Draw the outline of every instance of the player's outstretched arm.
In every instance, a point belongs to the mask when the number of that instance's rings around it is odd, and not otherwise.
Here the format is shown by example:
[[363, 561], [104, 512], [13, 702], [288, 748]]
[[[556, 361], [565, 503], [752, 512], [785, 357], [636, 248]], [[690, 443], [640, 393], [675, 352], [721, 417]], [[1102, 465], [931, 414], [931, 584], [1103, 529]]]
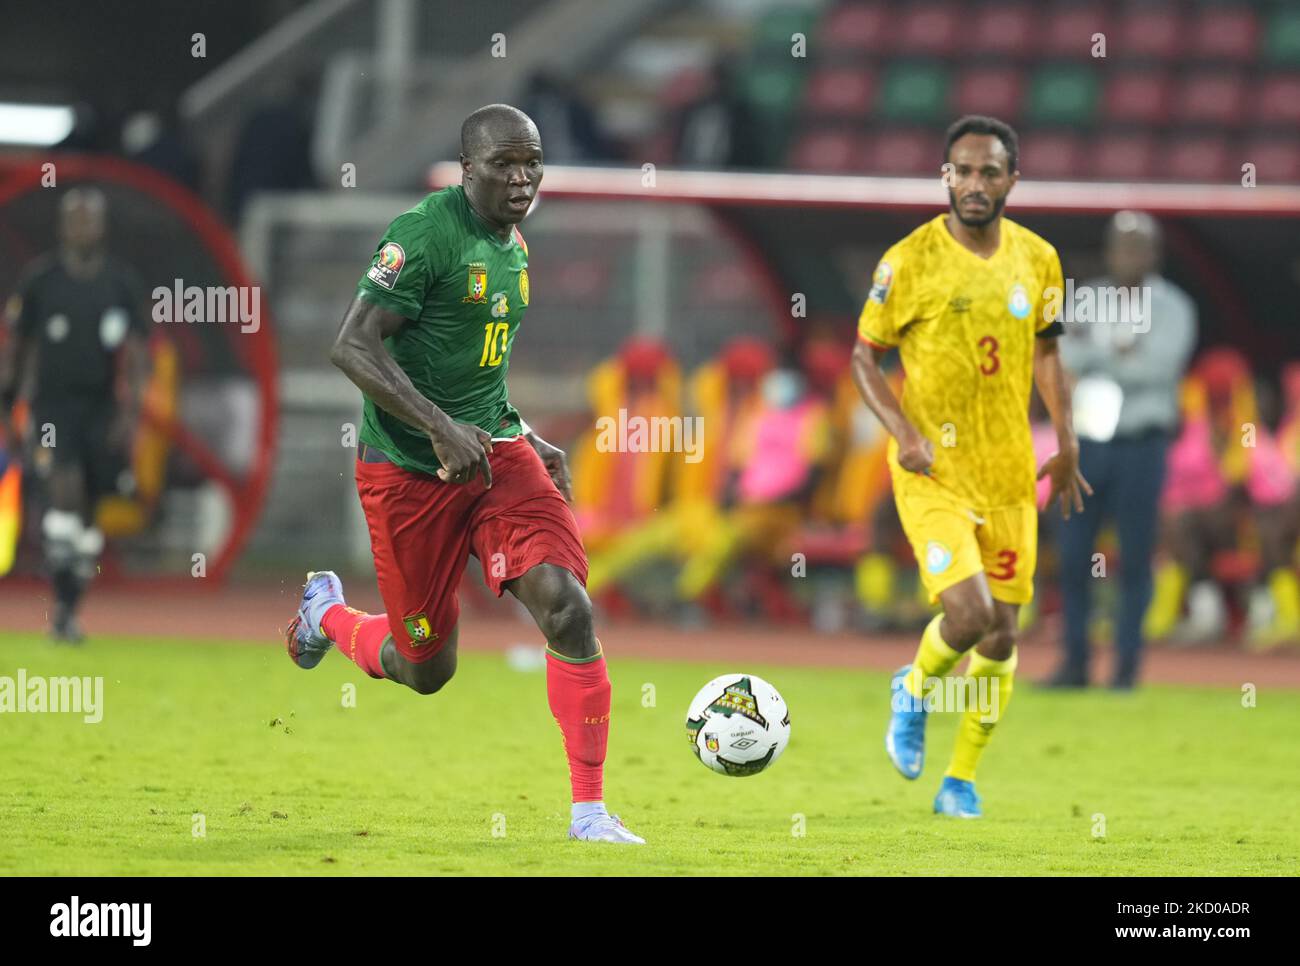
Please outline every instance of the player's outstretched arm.
[[427, 435], [442, 467], [437, 475], [446, 482], [465, 483], [481, 474], [486, 485], [491, 486], [491, 472], [487, 456], [491, 451], [490, 434], [477, 427], [456, 422], [430, 400], [418, 392], [407, 375], [383, 345], [383, 340], [397, 333], [408, 320], [403, 316], [362, 298], [355, 298], [344, 316], [329, 358], [376, 405]]
[[1034, 376], [1037, 389], [1050, 415], [1058, 439], [1058, 452], [1048, 459], [1039, 470], [1038, 479], [1050, 474], [1051, 491], [1048, 501], [1058, 499], [1063, 517], [1068, 519], [1072, 510], [1083, 513], [1083, 494], [1092, 495], [1092, 489], [1079, 470], [1079, 447], [1073, 424], [1070, 383], [1062, 366], [1057, 336], [1035, 338]]
[[933, 444], [918, 431], [906, 417], [879, 366], [884, 352], [859, 337], [853, 353], [851, 369], [854, 382], [867, 405], [898, 443], [898, 459], [900, 466], [911, 472], [926, 473], [932, 464], [934, 457]]

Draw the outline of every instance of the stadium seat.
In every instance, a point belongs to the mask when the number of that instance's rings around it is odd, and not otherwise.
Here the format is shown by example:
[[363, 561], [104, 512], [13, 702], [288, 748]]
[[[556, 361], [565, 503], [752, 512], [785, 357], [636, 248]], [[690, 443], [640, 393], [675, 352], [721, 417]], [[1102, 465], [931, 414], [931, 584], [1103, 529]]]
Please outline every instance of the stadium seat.
[[890, 50], [906, 55], [928, 55], [946, 57], [951, 55], [957, 46], [960, 20], [958, 8], [954, 4], [928, 2], [906, 6], [898, 19], [896, 32], [890, 37]]
[[1176, 87], [1172, 116], [1174, 120], [1183, 123], [1222, 126], [1236, 126], [1242, 121], [1247, 91], [1243, 78], [1237, 73], [1216, 72], [1193, 74], [1183, 79]]
[[892, 41], [893, 23], [883, 4], [851, 2], [842, 4], [831, 11], [822, 21], [818, 29], [819, 48], [826, 52], [857, 52], [882, 50]]
[[1241, 149], [1239, 162], [1234, 169], [1237, 175], [1241, 176], [1241, 165], [1248, 162], [1255, 165], [1255, 176], [1258, 184], [1280, 184], [1300, 182], [1300, 139], [1293, 138], [1257, 138], [1246, 143]]
[[753, 47], [758, 50], [770, 49], [775, 50], [784, 49], [788, 52], [793, 42], [792, 38], [795, 33], [802, 33], [806, 37], [810, 34], [816, 19], [815, 13], [804, 7], [791, 6], [772, 10], [762, 15], [758, 20], [753, 38]]
[[944, 68], [935, 65], [918, 63], [894, 63], [888, 70], [878, 98], [877, 109], [884, 118], [892, 120], [942, 121], [947, 115], [948, 76]]
[[1161, 175], [1179, 181], [1215, 182], [1222, 181], [1231, 174], [1232, 168], [1226, 141], [1221, 137], [1207, 135], [1173, 139], [1161, 152]]
[[991, 115], [1012, 123], [1020, 116], [1025, 87], [1022, 73], [1015, 67], [977, 67], [967, 69], [960, 75], [951, 92], [953, 109], [958, 115], [973, 113]]
[[1076, 126], [1087, 124], [1092, 121], [1098, 98], [1098, 73], [1090, 67], [1061, 65], [1050, 65], [1040, 69], [1032, 79], [1027, 113], [1029, 120], [1035, 123]]
[[815, 130], [802, 135], [793, 145], [789, 155], [789, 164], [795, 170], [813, 173], [861, 173], [868, 165], [870, 156], [866, 138], [861, 134], [837, 130]]
[[1038, 41], [1038, 47], [1042, 55], [1056, 60], [1065, 59], [1090, 59], [1094, 43], [1093, 37], [1098, 34], [1108, 35], [1110, 22], [1101, 6], [1083, 7], [1072, 5], [1062, 5], [1050, 11], [1046, 16]]
[[873, 173], [916, 176], [939, 175], [941, 162], [942, 139], [927, 131], [905, 130], [886, 130], [877, 134], [868, 150], [868, 156], [871, 160], [870, 169]]
[[1168, 75], [1161, 71], [1131, 70], [1117, 73], [1108, 80], [1104, 91], [1102, 115], [1104, 120], [1112, 122], [1127, 122], [1143, 124], [1159, 124], [1167, 121], [1171, 96], [1171, 84]]
[[1100, 179], [1121, 181], [1148, 178], [1153, 174], [1156, 160], [1156, 146], [1153, 138], [1147, 135], [1120, 135], [1098, 138], [1092, 156], [1092, 176]]
[[1269, 77], [1261, 82], [1252, 94], [1255, 121], [1261, 124], [1293, 127], [1300, 126], [1300, 74], [1292, 73]]
[[831, 67], [818, 70], [812, 77], [807, 86], [804, 102], [805, 111], [811, 115], [842, 118], [865, 118], [870, 110], [875, 92], [875, 76], [869, 69], [844, 67]]
[[1259, 21], [1254, 10], [1248, 6], [1233, 6], [1225, 8], [1210, 7], [1199, 12], [1192, 28], [1191, 43], [1185, 50], [1193, 61], [1211, 61], [1218, 60], [1245, 63], [1253, 61], [1257, 51], [1259, 28]]
[[1072, 133], [1062, 132], [1043, 132], [1034, 134], [1022, 140], [1019, 164], [1020, 170], [1027, 178], [1039, 180], [1062, 180], [1080, 177], [1084, 153], [1081, 136]]
[[975, 14], [976, 20], [972, 31], [963, 30], [961, 47], [964, 55], [997, 55], [1015, 57], [1029, 56], [1037, 50], [1038, 13], [1034, 6], [1026, 3], [1011, 2], [992, 4], [978, 8]]
[[787, 114], [797, 102], [803, 88], [804, 71], [798, 67], [779, 65], [754, 65], [744, 74], [743, 88], [746, 99], [761, 114]]
[[1269, 22], [1265, 45], [1268, 60], [1279, 65], [1293, 65], [1300, 66], [1300, 5], [1279, 6]]
[[1183, 49], [1185, 24], [1177, 9], [1171, 5], [1153, 4], [1130, 7], [1122, 14], [1115, 32], [1110, 38], [1107, 53], [1109, 58], [1122, 58], [1147, 62], [1173, 59]]

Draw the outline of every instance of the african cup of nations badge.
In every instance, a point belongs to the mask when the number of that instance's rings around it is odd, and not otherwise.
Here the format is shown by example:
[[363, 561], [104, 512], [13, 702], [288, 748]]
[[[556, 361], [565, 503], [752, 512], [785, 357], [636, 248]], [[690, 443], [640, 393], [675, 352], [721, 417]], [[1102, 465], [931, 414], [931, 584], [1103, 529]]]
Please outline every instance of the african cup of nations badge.
[[404, 619], [404, 623], [413, 647], [420, 646], [436, 639], [437, 635], [432, 632], [431, 627], [425, 614], [421, 613]]
[[468, 270], [468, 295], [461, 301], [471, 303], [484, 303], [488, 302], [487, 289], [488, 284], [486, 264], [481, 262], [469, 263]]
[[529, 303], [530, 298], [529, 279], [527, 268], [520, 269], [519, 282], [519, 290], [521, 302], [526, 307]]
[[1017, 283], [1011, 291], [1008, 303], [1008, 309], [1015, 318], [1023, 320], [1027, 317], [1031, 309], [1030, 300], [1024, 287]]
[[367, 274], [370, 280], [383, 287], [392, 290], [405, 263], [405, 254], [403, 248], [395, 242], [388, 242], [381, 248], [375, 263]]
[[868, 296], [869, 300], [882, 304], [886, 301], [892, 281], [892, 267], [886, 261], [881, 261], [878, 266], [873, 276], [873, 283]]

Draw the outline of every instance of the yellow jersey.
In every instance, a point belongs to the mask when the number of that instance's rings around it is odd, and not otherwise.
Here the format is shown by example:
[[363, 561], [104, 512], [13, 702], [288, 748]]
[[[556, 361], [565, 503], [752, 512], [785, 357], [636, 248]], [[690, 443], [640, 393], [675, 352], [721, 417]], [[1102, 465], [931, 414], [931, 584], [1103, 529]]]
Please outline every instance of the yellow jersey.
[[937, 216], [888, 249], [876, 269], [872, 288], [859, 317], [858, 335], [878, 348], [898, 347], [905, 375], [901, 406], [908, 419], [933, 444], [935, 457], [929, 478], [907, 472], [898, 465], [896, 440], [889, 440], [888, 459], [896, 493], [955, 497], [975, 511], [1034, 502], [1036, 469], [1028, 415], [1036, 335], [1054, 323], [1062, 303], [1063, 278], [1058, 254], [1051, 244], [1027, 229], [1003, 217], [998, 251], [986, 260], [961, 245], [946, 228], [947, 213]]

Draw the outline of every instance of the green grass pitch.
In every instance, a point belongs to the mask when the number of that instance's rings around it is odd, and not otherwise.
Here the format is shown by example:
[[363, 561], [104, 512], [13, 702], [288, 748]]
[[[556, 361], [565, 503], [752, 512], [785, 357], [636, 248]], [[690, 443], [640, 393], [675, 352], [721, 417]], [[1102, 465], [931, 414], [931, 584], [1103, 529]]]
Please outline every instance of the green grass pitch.
[[[0, 635], [0, 675], [103, 675], [104, 720], [91, 726], [74, 714], [0, 713], [0, 874], [735, 874], [1048, 874], [1052, 875], [1297, 874], [1300, 843], [1293, 804], [1300, 798], [1300, 692], [1259, 689], [1256, 708], [1243, 708], [1239, 690], [1157, 687], [1134, 694], [1053, 695], [1021, 685], [979, 774], [986, 816], [981, 822], [936, 818], [929, 809], [951, 746], [956, 716], [932, 717], [927, 770], [917, 783], [897, 777], [885, 757], [886, 675], [837, 669], [612, 660], [614, 711], [606, 790], [608, 803], [651, 844], [640, 849], [567, 842], [567, 775], [558, 731], [547, 710], [544, 672], [512, 671], [501, 654], [463, 654], [458, 676], [442, 693], [425, 698], [391, 683], [371, 681], [336, 654], [311, 673], [292, 668], [279, 646], [108, 638], [79, 650], [53, 647], [34, 635]], [[791, 706], [793, 738], [783, 757], [762, 776], [734, 780], [710, 773], [690, 753], [682, 723], [689, 699], [710, 676], [731, 670], [748, 670], [774, 682]], [[355, 685], [355, 707], [343, 707], [347, 684]]]

